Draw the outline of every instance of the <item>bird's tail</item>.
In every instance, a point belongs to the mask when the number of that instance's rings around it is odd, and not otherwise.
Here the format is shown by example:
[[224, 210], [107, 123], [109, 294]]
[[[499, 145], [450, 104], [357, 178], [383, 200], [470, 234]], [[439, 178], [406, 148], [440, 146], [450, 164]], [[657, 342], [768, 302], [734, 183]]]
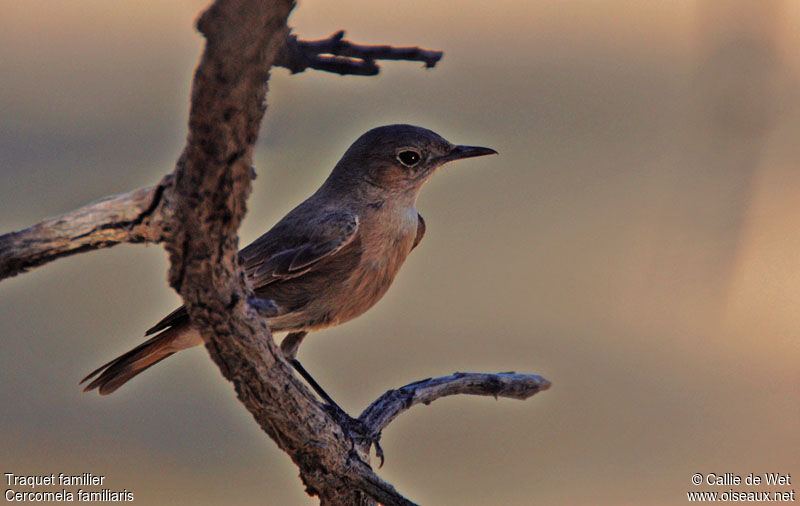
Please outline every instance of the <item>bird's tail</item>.
[[96, 388], [101, 395], [106, 395], [113, 392], [125, 383], [143, 371], [178, 351], [203, 343], [197, 331], [187, 325], [180, 325], [163, 331], [131, 350], [96, 369], [81, 380], [80, 385], [92, 378], [95, 378], [84, 388], [84, 392], [92, 390]]

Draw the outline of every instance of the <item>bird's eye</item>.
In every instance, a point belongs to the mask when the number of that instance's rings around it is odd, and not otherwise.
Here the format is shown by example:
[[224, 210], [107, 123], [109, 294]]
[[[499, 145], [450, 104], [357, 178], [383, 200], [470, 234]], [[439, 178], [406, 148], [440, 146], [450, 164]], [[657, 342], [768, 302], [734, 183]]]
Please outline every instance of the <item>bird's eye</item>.
[[409, 167], [413, 167], [415, 165], [421, 160], [421, 156], [419, 152], [412, 150], [405, 150], [397, 153], [397, 159], [404, 165]]

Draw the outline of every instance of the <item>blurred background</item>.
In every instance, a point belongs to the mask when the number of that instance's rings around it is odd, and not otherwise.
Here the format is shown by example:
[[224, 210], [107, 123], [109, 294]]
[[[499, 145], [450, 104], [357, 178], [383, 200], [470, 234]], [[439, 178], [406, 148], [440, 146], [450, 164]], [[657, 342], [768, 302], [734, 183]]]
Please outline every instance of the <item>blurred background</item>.
[[[421, 504], [684, 504], [688, 490], [692, 473], [800, 473], [800, 310], [800, 141], [800, 2], [735, 0], [654, 2], [593, 0], [433, 3], [420, 0], [337, 3], [301, 0], [289, 22], [303, 38], [319, 38], [343, 28], [352, 41], [444, 49], [443, 62], [431, 71], [415, 63], [386, 63], [379, 78], [273, 71], [256, 161], [258, 175], [241, 235], [242, 245], [254, 239], [317, 187], [350, 143], [370, 127], [403, 121], [431, 128], [456, 143], [492, 146], [502, 154], [449, 166], [429, 182], [418, 203], [429, 229], [386, 297], [363, 318], [308, 337], [299, 358], [335, 398], [354, 415], [389, 388], [456, 371], [516, 371], [544, 374], [554, 387], [525, 402], [461, 396], [413, 409], [394, 422], [382, 435], [387, 461], [380, 474]], [[90, 473], [106, 475], [105, 487], [133, 491], [138, 504], [317, 504], [305, 495], [292, 462], [261, 432], [202, 348], [179, 354], [150, 370], [108, 398], [82, 393], [77, 381], [94, 368], [139, 343], [144, 330], [180, 303], [165, 281], [166, 257], [161, 247], [119, 246], [58, 261], [0, 284], [0, 471], [19, 474]], [[184, 143], [190, 80], [203, 46], [192, 24], [205, 1], [0, 0], [0, 233], [16, 230], [106, 196], [154, 183], [172, 169]]]

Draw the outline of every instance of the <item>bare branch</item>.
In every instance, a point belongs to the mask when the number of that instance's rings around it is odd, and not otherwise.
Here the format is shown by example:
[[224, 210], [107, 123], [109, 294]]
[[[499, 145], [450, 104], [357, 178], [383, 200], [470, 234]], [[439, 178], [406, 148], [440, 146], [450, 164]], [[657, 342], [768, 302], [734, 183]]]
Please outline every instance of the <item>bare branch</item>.
[[449, 376], [419, 381], [385, 393], [364, 410], [359, 419], [375, 437], [402, 412], [420, 403], [427, 405], [441, 397], [462, 394], [502, 397], [524, 400], [543, 390], [547, 390], [551, 385], [549, 381], [540, 376], [527, 374], [507, 373], [458, 373]]
[[424, 62], [425, 68], [433, 68], [443, 56], [442, 52], [413, 47], [395, 47], [387, 45], [359, 45], [344, 39], [345, 31], [339, 31], [324, 39], [309, 41], [299, 40], [296, 35], [290, 35], [287, 39], [286, 44], [279, 54], [275, 64], [289, 69], [292, 74], [302, 72], [309, 68], [344, 75], [377, 75], [381, 69], [375, 60], [399, 60]]
[[109, 247], [122, 243], [158, 242], [162, 239], [164, 220], [161, 207], [163, 192], [171, 184], [172, 176], [166, 176], [160, 184], [105, 198], [99, 201], [56, 217], [47, 219], [24, 230], [0, 235], [0, 279], [11, 277], [59, 258], [86, 251]]

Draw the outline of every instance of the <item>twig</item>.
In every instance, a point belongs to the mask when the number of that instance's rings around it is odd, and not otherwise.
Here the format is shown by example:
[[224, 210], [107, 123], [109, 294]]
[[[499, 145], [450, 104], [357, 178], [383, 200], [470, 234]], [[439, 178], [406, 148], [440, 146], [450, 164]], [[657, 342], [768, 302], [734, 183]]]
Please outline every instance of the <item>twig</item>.
[[442, 397], [461, 394], [503, 397], [524, 400], [541, 391], [548, 389], [552, 383], [542, 377], [537, 375], [510, 373], [464, 373], [458, 372], [453, 375], [415, 382], [395, 390], [389, 390], [364, 410], [358, 418], [375, 437], [401, 413], [420, 403], [427, 405]]
[[302, 72], [309, 68], [344, 75], [362, 75], [367, 76], [379, 74], [380, 68], [375, 60], [398, 60], [423, 62], [426, 68], [433, 68], [443, 56], [443, 52], [414, 47], [395, 47], [388, 45], [364, 45], [356, 44], [344, 39], [345, 31], [338, 31], [327, 38], [311, 41], [299, 40], [296, 35], [291, 35], [287, 38], [286, 45], [277, 57], [275, 64], [289, 69], [292, 74]]

